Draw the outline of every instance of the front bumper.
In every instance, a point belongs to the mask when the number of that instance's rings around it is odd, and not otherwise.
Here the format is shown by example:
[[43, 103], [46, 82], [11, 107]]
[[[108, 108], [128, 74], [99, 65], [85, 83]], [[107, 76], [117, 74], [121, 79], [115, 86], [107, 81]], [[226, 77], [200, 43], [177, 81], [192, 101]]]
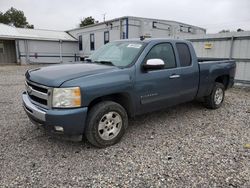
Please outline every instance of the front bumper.
[[[53, 132], [58, 133], [62, 133], [69, 136], [79, 136], [83, 134], [86, 122], [88, 108], [87, 107], [72, 109], [50, 109], [48, 110], [35, 105], [30, 101], [28, 94], [25, 91], [22, 95], [23, 106], [25, 111], [32, 122], [43, 126], [47, 129]], [[55, 130], [55, 126], [59, 126], [63, 128], [63, 132]]]

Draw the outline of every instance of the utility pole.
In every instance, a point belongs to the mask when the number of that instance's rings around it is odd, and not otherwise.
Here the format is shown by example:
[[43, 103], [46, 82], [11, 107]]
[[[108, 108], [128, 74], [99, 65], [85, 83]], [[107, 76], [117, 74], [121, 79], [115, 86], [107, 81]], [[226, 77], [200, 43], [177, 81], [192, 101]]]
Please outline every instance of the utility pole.
[[102, 14], [103, 16], [103, 22], [105, 22], [106, 13]]

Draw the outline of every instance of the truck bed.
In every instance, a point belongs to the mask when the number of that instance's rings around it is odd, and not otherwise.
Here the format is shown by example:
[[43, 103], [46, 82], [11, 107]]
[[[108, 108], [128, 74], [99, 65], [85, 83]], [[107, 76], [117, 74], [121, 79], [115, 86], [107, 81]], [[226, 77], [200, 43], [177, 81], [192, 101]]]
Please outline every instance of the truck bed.
[[198, 58], [198, 62], [200, 73], [199, 88], [198, 92], [197, 97], [205, 96], [209, 94], [211, 91], [213, 87], [213, 85], [217, 77], [218, 78], [220, 76], [228, 75], [228, 82], [230, 82], [231, 78], [232, 80], [235, 73], [235, 71], [236, 65], [235, 60], [224, 59], [220, 58]]

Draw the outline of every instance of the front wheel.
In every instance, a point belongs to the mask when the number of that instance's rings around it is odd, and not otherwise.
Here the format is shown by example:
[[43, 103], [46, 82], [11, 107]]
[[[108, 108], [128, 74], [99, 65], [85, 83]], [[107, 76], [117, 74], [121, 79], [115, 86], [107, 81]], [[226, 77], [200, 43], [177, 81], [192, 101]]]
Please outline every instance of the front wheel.
[[205, 105], [206, 107], [211, 109], [215, 109], [219, 108], [222, 104], [224, 100], [225, 90], [225, 86], [222, 84], [217, 82], [216, 81], [213, 89], [210, 95], [206, 97], [205, 98]]
[[126, 111], [120, 104], [110, 101], [105, 101], [97, 104], [91, 109], [88, 115], [86, 131], [85, 129], [85, 135], [88, 141], [93, 145], [99, 147], [106, 147], [114, 144], [120, 141], [120, 140], [124, 134], [126, 129], [128, 125], [128, 117]]

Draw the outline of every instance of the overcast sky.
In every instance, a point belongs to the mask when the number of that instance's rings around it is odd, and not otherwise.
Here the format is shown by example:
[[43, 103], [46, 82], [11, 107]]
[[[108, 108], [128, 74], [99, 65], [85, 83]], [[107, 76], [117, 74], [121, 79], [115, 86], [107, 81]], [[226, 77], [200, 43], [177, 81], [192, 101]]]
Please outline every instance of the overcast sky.
[[153, 0], [149, 1], [145, 0], [0, 0], [0, 11], [4, 12], [10, 8], [11, 6], [20, 10], [24, 11], [26, 17], [30, 24], [34, 24], [35, 28], [43, 29], [64, 30], [68, 30], [77, 27], [81, 18], [91, 16], [100, 21], [103, 21], [103, 14], [106, 13], [106, 20], [124, 16], [134, 16], [155, 18], [178, 21], [202, 27], [207, 29], [207, 33], [214, 33], [224, 29], [236, 30], [241, 27], [244, 30], [250, 30], [250, 0]]

